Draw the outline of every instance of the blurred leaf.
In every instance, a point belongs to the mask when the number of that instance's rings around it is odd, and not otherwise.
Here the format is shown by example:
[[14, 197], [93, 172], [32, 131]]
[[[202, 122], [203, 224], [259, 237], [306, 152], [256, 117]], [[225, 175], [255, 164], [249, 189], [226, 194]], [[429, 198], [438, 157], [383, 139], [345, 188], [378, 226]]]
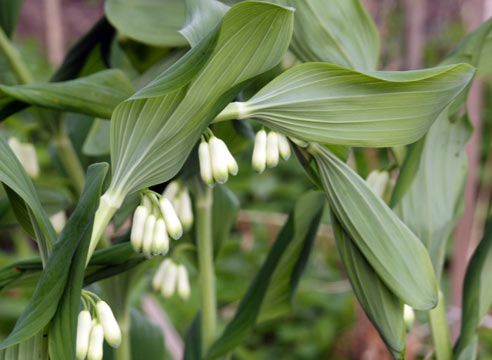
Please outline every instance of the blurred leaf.
[[371, 71], [376, 69], [379, 55], [379, 34], [373, 21], [359, 0], [275, 0], [274, 2], [296, 8], [293, 39], [291, 45], [292, 52], [303, 62], [325, 62], [359, 70]]
[[403, 72], [373, 72], [363, 73], [334, 65], [318, 63], [308, 63], [293, 67], [276, 78], [245, 103], [231, 103], [217, 119], [254, 117], [267, 126], [284, 134], [305, 140], [331, 144], [370, 147], [383, 147], [408, 144], [414, 142], [424, 135], [438, 115], [469, 83], [474, 73], [474, 69], [466, 64], [437, 67], [423, 70]]
[[[240, 303], [235, 315], [219, 338], [212, 346], [207, 354], [205, 359], [214, 359], [224, 355], [236, 347], [246, 338], [258, 319], [263, 320], [270, 319], [283, 313], [286, 305], [290, 303], [303, 270], [322, 215], [324, 200], [321, 193], [309, 192], [299, 200], [271, 249], [264, 263]], [[281, 306], [280, 310], [274, 307]]]
[[462, 356], [465, 351], [470, 351], [469, 347], [473, 345], [476, 349], [477, 331], [480, 325], [492, 306], [492, 288], [490, 285], [492, 281], [492, 219], [489, 219], [482, 239], [469, 262], [463, 284], [463, 289], [462, 298], [463, 302], [461, 322], [461, 333], [455, 348], [455, 357]]
[[186, 20], [184, 27], [179, 31], [188, 41], [192, 47], [198, 44], [216, 25], [220, 23], [224, 15], [229, 10], [228, 6], [216, 0], [185, 0]]
[[246, 1], [238, 4], [231, 8], [224, 18], [218, 34], [212, 33], [176, 63], [129, 99], [118, 106], [113, 115], [111, 123], [111, 152], [113, 168], [113, 178], [108, 193], [120, 199], [126, 194], [142, 188], [161, 183], [173, 177], [181, 168], [200, 136], [213, 118], [235, 96], [246, 81], [274, 66], [286, 50], [290, 39], [293, 13], [276, 5]]
[[[492, 70], [489, 65], [492, 60], [492, 31], [489, 30], [488, 35], [485, 40], [483, 46], [481, 54], [480, 61], [478, 67], [478, 76], [485, 76], [490, 77], [492, 74]], [[486, 23], [490, 24], [491, 20]]]
[[201, 318], [199, 312], [194, 319], [190, 327], [187, 332], [185, 339], [185, 349], [184, 353], [183, 360], [202, 360], [201, 349], [202, 348], [201, 341]]
[[234, 225], [240, 208], [240, 204], [235, 194], [224, 185], [217, 184], [214, 188], [213, 194], [212, 217], [212, 232], [214, 255], [216, 259], [225, 241], [229, 238], [231, 229]]
[[43, 329], [44, 330], [29, 339], [11, 347], [4, 349], [0, 350], [0, 360], [29, 360], [33, 359], [38, 360], [48, 360], [48, 347], [47, 330]]
[[9, 104], [19, 101], [32, 105], [65, 111], [78, 112], [104, 118], [110, 118], [113, 110], [119, 103], [127, 98], [134, 92], [133, 87], [124, 74], [119, 70], [106, 70], [79, 79], [62, 82], [52, 83], [43, 83], [24, 85], [9, 86], [0, 84], [0, 119], [4, 119], [12, 114]]
[[[84, 271], [84, 266], [80, 265], [80, 259], [74, 259], [77, 250], [87, 246], [90, 239], [94, 214], [97, 208], [101, 189], [108, 165], [102, 163], [89, 166], [85, 188], [76, 208], [66, 225], [54, 247], [38, 283], [28, 304], [19, 318], [13, 330], [0, 346], [3, 349], [16, 344], [29, 338], [43, 329], [55, 315], [60, 299], [63, 299], [62, 305], [63, 311], [74, 315], [74, 299], [80, 296], [80, 285], [77, 291], [77, 282], [72, 283], [75, 279], [71, 276], [83, 277]], [[76, 318], [65, 315], [64, 322], [68, 322], [67, 328], [69, 332], [60, 337], [57, 341], [65, 341], [69, 337], [68, 341], [74, 343]], [[85, 257], [78, 253], [82, 261], [85, 265]], [[66, 285], [70, 278], [71, 282], [67, 288]], [[68, 289], [68, 293], [64, 292]]]
[[185, 22], [185, 8], [183, 0], [107, 0], [105, 3], [105, 13], [108, 19], [119, 32], [145, 44], [157, 46], [174, 47], [186, 46], [188, 41], [178, 32], [183, 26]]
[[131, 309], [130, 333], [131, 345], [131, 359], [160, 360], [164, 359], [166, 353], [164, 343], [163, 333], [159, 327], [151, 323], [148, 318], [135, 309]]
[[[0, 181], [4, 184], [5, 188], [12, 190], [7, 194], [10, 194], [9, 200], [15, 201], [14, 206], [18, 211], [16, 215], [23, 215], [19, 219], [21, 225], [25, 225], [24, 229], [36, 239], [43, 258], [47, 259], [51, 248], [55, 241], [56, 235], [47, 215], [42, 206], [36, 191], [29, 177], [17, 158], [4, 138], [0, 135]], [[26, 214], [30, 221], [30, 228], [26, 222]]]
[[0, 0], [0, 26], [3, 31], [7, 37], [11, 38], [12, 35], [16, 27], [18, 20], [21, 7], [23, 3], [23, 0]]
[[427, 310], [432, 308], [436, 305], [438, 298], [438, 288], [434, 273], [433, 267], [426, 249], [419, 240], [385, 203], [382, 199], [373, 192], [364, 180], [343, 162], [323, 147], [318, 145], [311, 145], [323, 187], [328, 198], [331, 210], [337, 219], [371, 266], [389, 289], [405, 303], [418, 310]]
[[[413, 181], [400, 201], [393, 206], [394, 210], [399, 217], [415, 234], [427, 248], [437, 276], [440, 279], [446, 245], [456, 223], [464, 210], [460, 207], [466, 183], [468, 167], [465, 150], [465, 146], [472, 133], [472, 128], [466, 115], [454, 120], [448, 117], [447, 108], [438, 118], [427, 134], [423, 141], [420, 161], [416, 168], [403, 168], [400, 175], [406, 177], [409, 173], [413, 177]], [[397, 189], [400, 184], [398, 179]]]
[[111, 122], [96, 118], [93, 123], [91, 127], [90, 131], [84, 143], [82, 151], [85, 155], [90, 156], [97, 156], [106, 155], [110, 153], [110, 123]]
[[383, 282], [354, 243], [350, 236], [345, 232], [335, 216], [332, 215], [332, 226], [341, 260], [354, 292], [361, 306], [368, 317], [378, 331], [394, 358], [400, 359], [404, 359], [405, 349], [405, 338], [406, 332], [403, 317], [403, 306], [400, 301]]

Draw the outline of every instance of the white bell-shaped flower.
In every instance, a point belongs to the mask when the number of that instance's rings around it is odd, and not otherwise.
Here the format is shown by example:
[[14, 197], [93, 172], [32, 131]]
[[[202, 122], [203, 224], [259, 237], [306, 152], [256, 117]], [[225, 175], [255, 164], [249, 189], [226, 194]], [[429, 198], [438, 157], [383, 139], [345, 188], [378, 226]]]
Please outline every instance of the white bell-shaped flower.
[[160, 207], [165, 223], [168, 233], [173, 239], [177, 240], [182, 236], [183, 232], [183, 228], [175, 211], [169, 199], [162, 197], [159, 202]]
[[272, 131], [270, 131], [267, 136], [266, 162], [266, 163], [269, 168], [272, 168], [277, 166], [279, 161], [279, 149], [278, 136], [276, 132]]
[[152, 286], [155, 291], [160, 291], [163, 281], [165, 274], [166, 276], [167, 267], [172, 263], [170, 259], [165, 259], [161, 264], [158, 269], [153, 278], [152, 282]]
[[202, 179], [207, 185], [212, 186], [214, 182], [212, 170], [212, 164], [210, 152], [210, 148], [208, 142], [202, 141], [199, 146], [198, 153], [200, 169], [200, 174]]
[[266, 158], [267, 136], [266, 131], [262, 129], [256, 135], [254, 144], [254, 148], [252, 158], [252, 165], [253, 169], [259, 173], [261, 173], [265, 170], [266, 162]]
[[92, 320], [90, 312], [86, 310], [82, 310], [79, 314], [77, 323], [76, 346], [76, 356], [78, 360], [82, 360], [86, 358], [88, 350], [89, 344], [89, 339], [91, 331]]
[[154, 237], [154, 231], [155, 225], [157, 218], [152, 214], [150, 214], [147, 218], [145, 222], [143, 235], [142, 246], [142, 253], [147, 256], [151, 256], [152, 246], [153, 241]]
[[147, 207], [143, 205], [141, 205], [136, 208], [133, 218], [133, 223], [130, 238], [132, 247], [136, 252], [140, 252], [142, 250], [143, 238], [144, 230], [146, 221], [149, 214], [149, 211]]
[[227, 164], [227, 155], [224, 149], [223, 143], [220, 142], [222, 141], [214, 136], [212, 136], [209, 141], [210, 148], [210, 152], [212, 167], [212, 171], [215, 181], [221, 184], [225, 183], [228, 179], [229, 172]]
[[279, 152], [280, 156], [285, 160], [287, 160], [290, 158], [291, 152], [290, 146], [286, 136], [282, 135], [283, 134], [278, 134], [278, 138]]
[[163, 279], [161, 287], [161, 293], [163, 297], [167, 298], [171, 297], [174, 293], [176, 288], [177, 278], [177, 267], [172, 261], [166, 268], [163, 277]]
[[225, 159], [227, 167], [229, 173], [234, 176], [237, 175], [238, 171], [239, 170], [238, 165], [234, 157], [233, 157], [224, 141], [220, 139], [217, 139], [221, 146], [223, 150], [222, 150], [225, 157]]
[[13, 137], [9, 138], [8, 142], [12, 150], [26, 171], [29, 176], [34, 179], [38, 177], [40, 170], [35, 149], [31, 143], [21, 143], [17, 138]]
[[413, 308], [406, 304], [404, 304], [404, 315], [403, 313], [404, 321], [408, 332], [412, 330], [415, 319], [415, 313], [413, 309]]
[[190, 284], [189, 282], [188, 273], [185, 266], [181, 264], [177, 266], [177, 290], [178, 294], [181, 299], [186, 300], [189, 298], [190, 294]]
[[98, 323], [94, 323], [92, 327], [90, 334], [89, 345], [87, 357], [88, 360], [102, 360], [103, 356], [103, 352], [104, 332], [102, 325]]
[[192, 225], [194, 220], [191, 197], [188, 190], [185, 187], [178, 195], [178, 200], [179, 206], [177, 210], [178, 214], [178, 217], [182, 224], [184, 228], [188, 230]]
[[98, 301], [96, 305], [97, 309], [98, 316], [104, 333], [104, 337], [109, 345], [116, 349], [121, 343], [121, 332], [118, 324], [109, 305], [103, 301]]
[[171, 181], [167, 186], [164, 191], [162, 195], [167, 198], [171, 201], [173, 201], [181, 190], [181, 188], [180, 184], [176, 181]]
[[169, 249], [169, 239], [164, 220], [162, 218], [158, 218], [155, 224], [154, 230], [154, 234], [151, 251], [152, 255], [166, 254]]

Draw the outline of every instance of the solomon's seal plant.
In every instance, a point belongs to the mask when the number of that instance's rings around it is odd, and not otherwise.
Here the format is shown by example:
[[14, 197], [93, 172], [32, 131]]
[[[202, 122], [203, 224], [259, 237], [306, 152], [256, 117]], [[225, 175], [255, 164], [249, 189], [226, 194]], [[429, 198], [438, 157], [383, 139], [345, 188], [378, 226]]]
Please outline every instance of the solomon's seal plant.
[[[165, 356], [162, 334], [136, 309], [130, 310], [135, 288], [139, 294], [152, 288], [168, 301], [199, 298], [200, 306], [186, 336], [185, 359], [214, 359], [226, 356], [244, 341], [255, 325], [285, 315], [290, 309], [321, 221], [332, 228], [338, 254], [355, 296], [394, 358], [405, 357], [405, 338], [414, 321], [413, 308], [428, 315], [437, 359], [464, 358], [477, 348], [477, 328], [491, 306], [492, 297], [487, 290], [489, 256], [476, 252], [468, 269], [461, 336], [452, 350], [440, 284], [445, 245], [460, 213], [467, 164], [463, 149], [471, 133], [464, 104], [469, 89], [491, 29], [491, 20], [470, 35], [436, 67], [412, 71], [378, 71], [379, 47], [376, 27], [358, 0], [309, 0], [241, 1], [230, 7], [217, 0], [141, 2], [105, 0], [105, 16], [76, 44], [49, 83], [36, 83], [4, 30], [0, 30], [0, 47], [18, 83], [0, 85], [0, 117], [4, 119], [30, 106], [36, 107], [39, 127], [49, 134], [76, 206], [58, 236], [49, 218], [62, 208], [48, 213], [32, 180], [38, 176], [31, 145], [0, 136], [0, 177], [8, 207], [26, 233], [37, 242], [40, 259], [14, 264], [0, 271], [0, 289], [35, 285], [34, 293], [9, 336], [0, 344], [0, 356], [31, 350], [34, 359], [102, 359], [104, 355], [119, 360]], [[239, 201], [227, 186], [250, 169], [261, 173], [293, 155], [313, 184], [296, 202], [243, 298], [218, 298], [216, 270], [222, 245], [227, 242], [239, 209]], [[349, 158], [363, 147], [388, 148], [388, 166], [369, 173], [353, 167]], [[92, 121], [83, 145], [76, 150], [67, 135], [67, 112], [83, 114]], [[249, 145], [253, 155], [239, 171], [240, 152]], [[219, 315], [218, 305], [235, 309], [229, 321]], [[149, 51], [149, 59], [135, 55], [135, 41]], [[491, 236], [488, 228], [479, 249], [489, 250]], [[92, 164], [94, 153], [110, 162]], [[115, 350], [103, 350], [104, 339]]]

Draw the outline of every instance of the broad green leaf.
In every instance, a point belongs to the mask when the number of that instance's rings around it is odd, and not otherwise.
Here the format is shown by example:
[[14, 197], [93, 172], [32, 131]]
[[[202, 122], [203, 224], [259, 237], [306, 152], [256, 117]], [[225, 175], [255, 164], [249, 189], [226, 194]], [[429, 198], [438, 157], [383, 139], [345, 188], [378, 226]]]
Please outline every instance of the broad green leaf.
[[0, 27], [3, 31], [7, 37], [11, 37], [15, 29], [18, 20], [21, 7], [23, 3], [23, 0], [0, 0]]
[[111, 122], [96, 118], [93, 123], [85, 141], [82, 150], [85, 155], [92, 156], [97, 156], [106, 155], [110, 153], [110, 145], [109, 141], [110, 137], [110, 123]]
[[135, 309], [131, 309], [130, 333], [131, 345], [131, 359], [161, 360], [166, 358], [166, 354], [162, 330], [157, 326], [151, 323], [145, 316]]
[[9, 105], [17, 101], [32, 105], [64, 111], [77, 112], [104, 118], [110, 118], [113, 110], [119, 103], [129, 97], [134, 92], [133, 87], [124, 74], [119, 70], [106, 70], [78, 79], [55, 83], [43, 83], [24, 85], [9, 86], [0, 84], [0, 118], [2, 119], [11, 114]]
[[337, 219], [371, 266], [389, 289], [405, 303], [418, 310], [427, 310], [432, 308], [436, 305], [438, 298], [438, 289], [431, 261], [426, 249], [421, 242], [384, 202], [384, 201], [371, 190], [365, 181], [343, 162], [322, 146], [312, 144], [312, 149], [324, 190], [328, 198], [331, 210]]
[[467, 64], [444, 66], [422, 70], [402, 72], [370, 72], [364, 73], [334, 65], [319, 63], [308, 63], [296, 66], [277, 77], [246, 102], [232, 103], [218, 116], [217, 120], [232, 119], [256, 118], [265, 125], [285, 134], [308, 141], [333, 144], [366, 147], [382, 147], [402, 145], [414, 142], [424, 135], [443, 108], [462, 92], [473, 76], [475, 70]]
[[213, 194], [212, 217], [212, 235], [214, 243], [214, 255], [216, 259], [224, 243], [229, 237], [231, 229], [235, 223], [240, 207], [239, 201], [233, 192], [224, 185], [217, 185], [214, 189]]
[[293, 53], [301, 60], [305, 62], [324, 62], [339, 65], [358, 70], [371, 71], [376, 70], [379, 54], [379, 36], [375, 24], [359, 0], [275, 0], [276, 3], [296, 8], [293, 38], [290, 47]]
[[166, 181], [174, 176], [184, 163], [202, 133], [211, 121], [240, 90], [245, 82], [271, 68], [278, 63], [286, 50], [290, 40], [293, 16], [292, 11], [276, 5], [247, 1], [233, 6], [225, 16], [220, 27], [191, 50], [179, 61], [128, 100], [119, 105], [114, 112], [111, 123], [111, 153], [113, 169], [112, 183], [107, 193], [115, 204], [120, 203], [125, 194]]
[[[465, 146], [472, 133], [472, 128], [466, 116], [455, 119], [449, 118], [447, 108], [440, 115], [425, 137], [417, 168], [403, 168], [400, 176], [408, 176], [410, 171], [413, 180], [402, 199], [393, 206], [394, 211], [422, 242], [428, 250], [436, 274], [439, 279], [443, 263], [446, 244], [463, 210], [460, 206], [467, 178], [467, 162], [465, 150]], [[398, 179], [397, 189], [400, 183]]]
[[105, 3], [105, 15], [111, 23], [119, 32], [145, 44], [170, 47], [183, 46], [187, 45], [186, 39], [178, 32], [183, 26], [185, 22], [185, 8], [183, 0], [107, 0]]
[[33, 231], [32, 233], [37, 241], [43, 259], [47, 260], [51, 248], [55, 241], [56, 235], [54, 230], [45, 211], [42, 206], [37, 193], [28, 175], [4, 138], [0, 135], [0, 181], [7, 188], [11, 190], [10, 195], [16, 197], [16, 203], [17, 209], [24, 209], [30, 220]]
[[185, 0], [186, 16], [186, 22], [184, 27], [179, 31], [188, 41], [192, 47], [198, 44], [222, 19], [229, 8], [228, 6], [216, 0]]
[[393, 356], [398, 359], [403, 359], [405, 351], [405, 338], [406, 332], [403, 317], [403, 307], [400, 301], [383, 282], [364, 257], [353, 241], [347, 233], [341, 226], [336, 217], [332, 215], [332, 222], [333, 230], [338, 250], [346, 273], [356, 297], [367, 316], [376, 328]]
[[[483, 76], [490, 77], [492, 74], [492, 70], [490, 66], [490, 62], [492, 61], [492, 31], [489, 31], [487, 36], [484, 42], [481, 55], [480, 60], [478, 67], [478, 76]], [[490, 19], [488, 22], [491, 23]]]
[[0, 360], [48, 360], [48, 348], [47, 329], [42, 329], [44, 330], [29, 339], [11, 347], [4, 349], [0, 350]]
[[[321, 218], [324, 203], [323, 194], [315, 192], [309, 192], [299, 200], [271, 249], [264, 263], [251, 284], [247, 292], [241, 301], [235, 315], [219, 338], [212, 346], [206, 355], [205, 359], [214, 359], [224, 355], [232, 350], [246, 338], [257, 321], [270, 319], [284, 312], [293, 296], [305, 264]], [[281, 309], [275, 309], [277, 305]]]
[[455, 357], [462, 356], [468, 347], [476, 348], [477, 335], [477, 331], [480, 325], [492, 306], [492, 287], [490, 286], [492, 279], [492, 220], [489, 218], [482, 240], [475, 250], [467, 268], [463, 286], [463, 294], [462, 298], [463, 302], [461, 322], [461, 333], [455, 348]]
[[100, 163], [89, 167], [85, 183], [88, 184], [83, 191], [77, 207], [67, 224], [68, 229], [66, 235], [68, 239], [75, 239], [79, 238], [79, 243], [73, 257], [67, 279], [65, 288], [58, 304], [58, 307], [51, 321], [49, 331], [49, 352], [51, 360], [61, 360], [74, 358], [75, 353], [77, 318], [79, 311], [81, 291], [83, 286], [85, 271], [86, 260], [90, 242], [94, 213], [97, 207], [105, 175], [108, 169], [108, 165], [104, 163]]
[[[94, 164], [89, 167], [86, 184], [82, 195], [75, 210], [54, 246], [40, 279], [28, 304], [19, 318], [13, 330], [0, 346], [0, 350], [24, 341], [40, 331], [47, 325], [56, 313], [59, 303], [66, 289], [73, 289], [74, 283], [67, 288], [66, 285], [71, 273], [80, 261], [73, 259], [81, 244], [85, 244], [90, 238], [94, 216], [97, 206], [104, 176], [108, 168], [108, 164]], [[83, 272], [79, 267], [77, 273], [83, 277]], [[71, 335], [75, 336], [72, 331]]]

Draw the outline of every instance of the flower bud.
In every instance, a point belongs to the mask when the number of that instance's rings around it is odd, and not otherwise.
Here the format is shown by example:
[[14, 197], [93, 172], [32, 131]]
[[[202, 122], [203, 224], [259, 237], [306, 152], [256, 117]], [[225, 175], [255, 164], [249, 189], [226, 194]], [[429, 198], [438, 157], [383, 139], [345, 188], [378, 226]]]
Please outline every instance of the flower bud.
[[149, 211], [146, 206], [140, 204], [137, 208], [134, 214], [132, 228], [130, 238], [133, 249], [137, 252], [140, 252], [142, 248], [143, 238], [144, 229], [146, 220], [149, 214]]
[[172, 296], [174, 294], [176, 286], [177, 278], [177, 267], [174, 263], [170, 262], [170, 263], [166, 268], [166, 270], [163, 276], [163, 279], [161, 287], [161, 293], [163, 297], [168, 298]]
[[167, 270], [167, 267], [171, 264], [171, 260], [167, 259], [165, 259], [161, 264], [158, 269], [153, 278], [152, 282], [152, 286], [155, 291], [160, 291], [163, 281], [165, 275]]
[[147, 256], [151, 256], [152, 244], [154, 236], [154, 232], [155, 224], [157, 219], [156, 218], [153, 214], [150, 214], [147, 218], [145, 222], [143, 235], [142, 248], [142, 253]]
[[88, 360], [102, 360], [103, 356], [103, 349], [104, 333], [102, 325], [96, 322], [92, 327], [90, 334], [89, 345], [87, 357]]
[[270, 168], [274, 167], [278, 165], [279, 157], [279, 153], [278, 136], [276, 132], [272, 131], [270, 131], [267, 136], [266, 162], [267, 166]]
[[209, 141], [213, 176], [216, 182], [222, 184], [226, 182], [228, 178], [228, 171], [226, 152], [225, 154], [224, 149], [219, 139], [214, 136], [212, 136]]
[[228, 171], [233, 176], [237, 175], [238, 171], [238, 165], [234, 157], [233, 157], [224, 141], [220, 139], [218, 139], [223, 149], [223, 153], [224, 153]]
[[253, 153], [252, 160], [252, 165], [253, 169], [259, 173], [261, 173], [264, 171], [266, 164], [266, 158], [267, 136], [266, 131], [262, 129], [256, 134]]
[[174, 239], [177, 240], [182, 236], [183, 230], [182, 226], [170, 201], [166, 197], [162, 197], [159, 202], [160, 208], [164, 219], [168, 234]]
[[152, 243], [152, 250], [151, 248], [152, 255], [156, 255], [163, 254], [167, 253], [169, 249], [169, 240], [164, 220], [160, 218], [155, 223], [153, 240]]
[[49, 219], [56, 233], [59, 234], [61, 233], [67, 221], [66, 215], [64, 210], [62, 210], [49, 217]]
[[165, 189], [162, 195], [171, 201], [172, 203], [173, 199], [175, 199], [181, 188], [180, 184], [176, 181], [173, 181], [169, 183]]
[[199, 145], [198, 154], [199, 155], [200, 173], [202, 179], [207, 185], [212, 186], [214, 182], [212, 172], [212, 166], [210, 152], [209, 144], [203, 140]]
[[121, 332], [118, 324], [114, 316], [110, 307], [106, 302], [102, 301], [98, 301], [96, 305], [99, 318], [101, 324], [104, 332], [104, 337], [109, 345], [114, 348], [117, 348], [121, 343]]
[[405, 324], [408, 332], [411, 332], [412, 330], [415, 319], [415, 314], [413, 308], [405, 304], [404, 307], [404, 313], [403, 315]]
[[77, 324], [76, 345], [76, 356], [78, 360], [82, 360], [85, 359], [88, 351], [89, 342], [89, 338], [91, 330], [91, 325], [92, 321], [90, 311], [84, 310], [79, 313], [78, 318]]
[[281, 157], [285, 160], [287, 160], [290, 158], [291, 152], [289, 143], [286, 137], [287, 136], [281, 135], [283, 134], [278, 134], [279, 153]]
[[188, 230], [192, 226], [194, 218], [193, 215], [192, 204], [190, 195], [187, 189], [183, 189], [178, 196], [179, 205], [177, 209], [179, 219], [186, 230]]
[[30, 143], [21, 143], [17, 138], [13, 137], [8, 140], [8, 143], [21, 164], [24, 168], [29, 176], [34, 179], [38, 177], [40, 171], [36, 153], [34, 146]]
[[184, 265], [178, 265], [177, 270], [177, 291], [179, 296], [182, 300], [186, 300], [189, 298], [190, 292], [190, 287], [188, 275], [186, 268]]

